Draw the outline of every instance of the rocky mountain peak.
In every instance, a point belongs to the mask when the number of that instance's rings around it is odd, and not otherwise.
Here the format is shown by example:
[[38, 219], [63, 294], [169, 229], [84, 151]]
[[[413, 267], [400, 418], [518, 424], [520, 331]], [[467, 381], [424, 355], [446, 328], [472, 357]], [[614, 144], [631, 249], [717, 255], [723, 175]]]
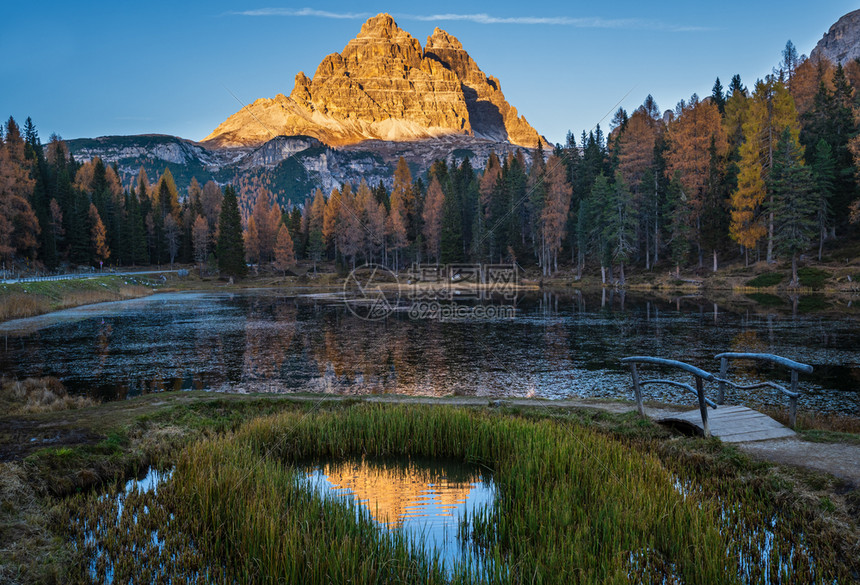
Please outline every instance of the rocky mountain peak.
[[443, 49], [462, 50], [463, 48], [461, 42], [456, 37], [437, 27], [427, 39], [425, 50], [438, 49]]
[[365, 22], [357, 36], [348, 42], [341, 52], [328, 55], [319, 64], [312, 79], [299, 72], [289, 98], [280, 94], [272, 99], [259, 99], [229, 118], [204, 139], [204, 144], [216, 147], [250, 146], [262, 144], [276, 135], [303, 135], [316, 138], [330, 146], [345, 146], [369, 140], [412, 141], [451, 135], [462, 135], [533, 147], [540, 141], [546, 142], [504, 98], [497, 80], [484, 74], [455, 37], [436, 27], [423, 49], [418, 40], [400, 28], [390, 15], [382, 13]]
[[841, 17], [829, 30], [817, 44], [810, 54], [810, 58], [815, 59], [824, 57], [835, 63], [844, 64], [860, 57], [860, 10], [855, 10]]
[[391, 15], [385, 13], [381, 13], [376, 16], [369, 18], [362, 26], [355, 40], [367, 38], [382, 38], [389, 39], [396, 38], [402, 35], [410, 37], [409, 33], [402, 30], [397, 24]]

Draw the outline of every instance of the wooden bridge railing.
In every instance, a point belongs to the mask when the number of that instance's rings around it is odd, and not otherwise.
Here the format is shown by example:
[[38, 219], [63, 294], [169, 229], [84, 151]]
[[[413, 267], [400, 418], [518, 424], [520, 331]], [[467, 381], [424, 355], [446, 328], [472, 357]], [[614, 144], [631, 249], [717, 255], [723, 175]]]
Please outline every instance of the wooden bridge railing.
[[[645, 416], [641, 386], [649, 384], [665, 384], [683, 388], [697, 396], [702, 420], [703, 431], [706, 438], [710, 436], [707, 407], [717, 408], [714, 402], [706, 398], [704, 394], [704, 381], [713, 381], [717, 378], [712, 374], [689, 364], [675, 360], [644, 356], [622, 357], [621, 362], [630, 365], [635, 397], [639, 414]], [[693, 375], [695, 380], [696, 388], [680, 382], [664, 379], [652, 379], [640, 381], [637, 364], [647, 364], [674, 367], [681, 369]]]
[[[794, 428], [796, 424], [797, 404], [799, 395], [798, 388], [798, 381], [799, 373], [810, 373], [814, 370], [812, 366], [771, 354], [757, 353], [735, 353], [730, 352], [718, 354], [714, 357], [721, 360], [720, 373], [719, 378], [714, 378], [718, 383], [718, 404], [724, 404], [726, 385], [736, 389], [747, 390], [764, 387], [771, 387], [781, 392], [789, 397], [789, 411], [790, 427]], [[781, 385], [769, 381], [747, 385], [736, 384], [726, 379], [729, 359], [747, 359], [771, 362], [785, 367], [791, 370], [790, 390]]]

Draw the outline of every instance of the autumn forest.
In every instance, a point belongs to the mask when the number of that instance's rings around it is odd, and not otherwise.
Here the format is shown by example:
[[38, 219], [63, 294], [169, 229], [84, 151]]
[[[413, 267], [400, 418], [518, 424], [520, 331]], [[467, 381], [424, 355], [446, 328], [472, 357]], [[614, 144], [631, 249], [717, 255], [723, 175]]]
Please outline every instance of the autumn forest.
[[169, 170], [156, 177], [120, 177], [117, 169], [96, 158], [79, 164], [56, 134], [44, 146], [29, 117], [21, 128], [11, 117], [4, 126], [0, 151], [0, 256], [5, 268], [54, 270], [71, 266], [119, 266], [194, 263], [202, 270], [242, 276], [249, 265], [284, 273], [301, 260], [316, 270], [319, 263], [333, 260], [344, 268], [371, 261], [401, 268], [411, 262], [516, 262], [548, 276], [567, 266], [579, 278], [586, 270], [623, 285], [626, 269], [718, 270], [721, 262], [791, 261], [795, 282], [799, 259], [824, 259], [828, 249], [859, 236], [858, 171], [860, 167], [860, 61], [836, 66], [825, 59], [800, 58], [790, 41], [773, 73], [747, 87], [736, 74], [725, 87], [718, 78], [707, 98], [694, 95], [662, 113], [650, 95], [631, 113], [619, 108], [605, 133], [600, 124], [546, 153], [540, 149], [501, 158], [493, 155], [477, 170], [468, 157], [435, 162], [427, 173], [414, 173], [402, 157], [397, 164], [390, 185], [345, 184], [327, 194], [318, 189], [301, 202], [286, 201], [262, 181], [237, 181], [234, 186], [192, 181], [186, 192], [180, 193]]

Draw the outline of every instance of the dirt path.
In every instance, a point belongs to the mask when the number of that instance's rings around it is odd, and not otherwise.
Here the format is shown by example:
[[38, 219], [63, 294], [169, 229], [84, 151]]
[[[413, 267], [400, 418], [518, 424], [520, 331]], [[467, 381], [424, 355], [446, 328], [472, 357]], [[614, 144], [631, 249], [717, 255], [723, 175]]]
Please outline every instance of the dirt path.
[[860, 446], [836, 443], [821, 443], [805, 441], [795, 438], [788, 438], [737, 444], [742, 450], [758, 458], [777, 463], [801, 467], [817, 471], [821, 471], [849, 481], [856, 486], [860, 485]]

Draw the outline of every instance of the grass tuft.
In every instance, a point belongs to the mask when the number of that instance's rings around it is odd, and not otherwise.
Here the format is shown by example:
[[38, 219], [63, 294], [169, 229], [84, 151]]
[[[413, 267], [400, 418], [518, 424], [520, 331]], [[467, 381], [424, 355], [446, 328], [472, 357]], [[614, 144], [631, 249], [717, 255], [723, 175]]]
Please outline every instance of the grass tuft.
[[824, 270], [812, 267], [804, 267], [797, 270], [800, 286], [808, 287], [817, 290], [821, 289], [825, 283], [830, 277], [830, 273]]
[[88, 407], [98, 403], [92, 399], [82, 396], [70, 396], [61, 382], [57, 378], [51, 377], [29, 378], [22, 381], [5, 379], [0, 380], [0, 404], [4, 409], [6, 414], [26, 414], [50, 412]]
[[777, 286], [784, 280], [785, 276], [783, 273], [775, 272], [770, 272], [761, 274], [750, 280], [745, 285], [754, 288], [765, 288]]

